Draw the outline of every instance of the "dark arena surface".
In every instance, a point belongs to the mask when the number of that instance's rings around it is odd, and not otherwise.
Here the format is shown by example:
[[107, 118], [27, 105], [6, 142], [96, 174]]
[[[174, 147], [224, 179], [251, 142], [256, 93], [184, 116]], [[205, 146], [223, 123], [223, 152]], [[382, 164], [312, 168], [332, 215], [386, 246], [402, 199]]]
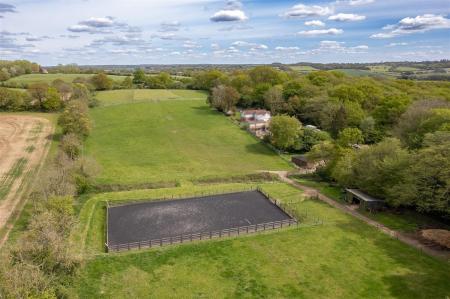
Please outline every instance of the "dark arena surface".
[[195, 233], [207, 232], [290, 219], [292, 218], [270, 201], [261, 193], [257, 191], [242, 192], [184, 199], [138, 203], [108, 208], [108, 245], [115, 245], [141, 241], [153, 240]]

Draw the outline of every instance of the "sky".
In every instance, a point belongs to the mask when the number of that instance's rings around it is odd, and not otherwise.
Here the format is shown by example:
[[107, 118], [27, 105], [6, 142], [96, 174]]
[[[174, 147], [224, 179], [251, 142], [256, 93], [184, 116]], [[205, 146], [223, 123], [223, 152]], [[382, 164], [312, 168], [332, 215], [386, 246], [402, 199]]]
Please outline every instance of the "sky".
[[220, 1], [212, 0], [0, 0], [0, 59], [27, 59], [46, 65], [76, 63], [80, 65], [124, 64], [242, 64], [316, 62], [359, 62], [414, 61], [450, 59], [450, 0], [339, 0], [335, 1], [237, 0]]

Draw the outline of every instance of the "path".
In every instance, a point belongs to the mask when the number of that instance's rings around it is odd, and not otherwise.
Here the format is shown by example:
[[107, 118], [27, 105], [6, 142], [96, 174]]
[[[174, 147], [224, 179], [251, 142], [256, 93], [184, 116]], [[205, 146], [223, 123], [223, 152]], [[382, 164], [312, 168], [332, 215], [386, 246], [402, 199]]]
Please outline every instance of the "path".
[[355, 217], [371, 226], [375, 227], [385, 234], [389, 235], [394, 238], [396, 238], [404, 243], [414, 247], [432, 256], [443, 259], [448, 261], [450, 257], [448, 252], [440, 251], [426, 246], [422, 244], [417, 240], [402, 234], [396, 231], [391, 229], [380, 223], [361, 214], [355, 210], [348, 206], [341, 204], [330, 198], [320, 193], [317, 189], [303, 185], [289, 178], [287, 171], [269, 171], [272, 173], [277, 174], [282, 181], [302, 190], [306, 196], [311, 197], [317, 198], [322, 201], [342, 211]]

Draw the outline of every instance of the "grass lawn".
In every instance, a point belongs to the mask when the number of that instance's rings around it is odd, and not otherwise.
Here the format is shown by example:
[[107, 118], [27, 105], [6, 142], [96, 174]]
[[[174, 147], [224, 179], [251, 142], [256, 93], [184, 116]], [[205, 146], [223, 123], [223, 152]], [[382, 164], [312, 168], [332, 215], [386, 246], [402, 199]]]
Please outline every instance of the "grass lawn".
[[299, 176], [293, 176], [292, 178], [301, 184], [305, 185], [306, 186], [314, 188], [318, 190], [323, 194], [341, 203], [345, 203], [345, 199], [343, 197], [342, 188], [327, 182], [315, 180], [311, 178]]
[[[57, 73], [59, 74], [29, 74], [16, 77], [10, 79], [6, 81], [6, 83], [29, 84], [43, 82], [50, 84], [56, 79], [60, 79], [66, 82], [71, 83], [74, 79], [78, 77], [89, 78], [93, 76], [92, 74], [63, 74]], [[109, 75], [108, 77], [116, 81], [121, 81], [126, 77], [124, 76]]]
[[[406, 233], [412, 233], [424, 227], [436, 227], [449, 229], [448, 225], [443, 224], [434, 218], [417, 212], [412, 210], [394, 211], [391, 210], [379, 211], [375, 213], [370, 213], [364, 210], [359, 210], [360, 213], [376, 221], [381, 223], [391, 229]], [[322, 181], [318, 181], [311, 178], [305, 177], [293, 176], [294, 179], [303, 185], [315, 188], [325, 195], [341, 203], [347, 204], [343, 196], [342, 189], [341, 187]]]
[[[90, 110], [95, 127], [86, 142], [86, 154], [94, 157], [102, 167], [102, 172], [98, 178], [98, 183], [119, 183], [126, 184], [168, 181], [181, 181], [213, 177], [224, 177], [254, 173], [260, 170], [290, 170], [291, 166], [261, 142], [236, 126], [222, 114], [210, 109], [203, 100], [174, 100], [170, 101], [155, 101], [122, 105], [103, 106]], [[188, 91], [171, 91], [183, 98]], [[100, 94], [102, 104], [107, 100]], [[161, 92], [148, 90], [148, 94]]]
[[146, 102], [154, 102], [168, 100], [201, 100], [206, 101], [207, 93], [202, 91], [188, 90], [152, 89], [153, 90], [143, 89], [130, 89], [128, 90], [119, 90], [105, 91], [97, 93], [96, 97], [100, 102], [102, 106], [109, 106], [113, 105], [137, 103]]
[[285, 298], [446, 298], [450, 293], [450, 269], [448, 264], [425, 255], [412, 248], [321, 202], [304, 199], [300, 191], [282, 183], [262, 184], [263, 189], [279, 200], [297, 203], [297, 210], [307, 209], [310, 215], [315, 215], [326, 221], [323, 226], [303, 227], [257, 235], [188, 244], [158, 249], [117, 254], [101, 253], [104, 233], [104, 204], [106, 200], [134, 200], [194, 192], [200, 188], [215, 188], [219, 190], [243, 188], [241, 184], [218, 185], [205, 187], [187, 186], [169, 189], [142, 190], [86, 196], [80, 203], [79, 222], [74, 235], [75, 241], [86, 253], [86, 262], [73, 282], [73, 287], [70, 291], [82, 298]]

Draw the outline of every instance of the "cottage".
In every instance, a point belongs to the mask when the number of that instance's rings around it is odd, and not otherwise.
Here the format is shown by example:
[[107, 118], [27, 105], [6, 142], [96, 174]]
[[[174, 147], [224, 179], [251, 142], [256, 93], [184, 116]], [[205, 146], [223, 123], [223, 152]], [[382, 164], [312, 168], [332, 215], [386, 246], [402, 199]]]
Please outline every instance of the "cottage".
[[373, 211], [380, 210], [384, 205], [385, 204], [384, 200], [378, 199], [371, 196], [357, 189], [346, 189], [346, 198], [347, 202], [352, 203], [359, 203], [359, 207], [372, 212]]
[[242, 110], [241, 113], [241, 121], [246, 122], [254, 121], [259, 122], [267, 122], [271, 119], [271, 115], [269, 111], [262, 109], [258, 109], [254, 110]]

